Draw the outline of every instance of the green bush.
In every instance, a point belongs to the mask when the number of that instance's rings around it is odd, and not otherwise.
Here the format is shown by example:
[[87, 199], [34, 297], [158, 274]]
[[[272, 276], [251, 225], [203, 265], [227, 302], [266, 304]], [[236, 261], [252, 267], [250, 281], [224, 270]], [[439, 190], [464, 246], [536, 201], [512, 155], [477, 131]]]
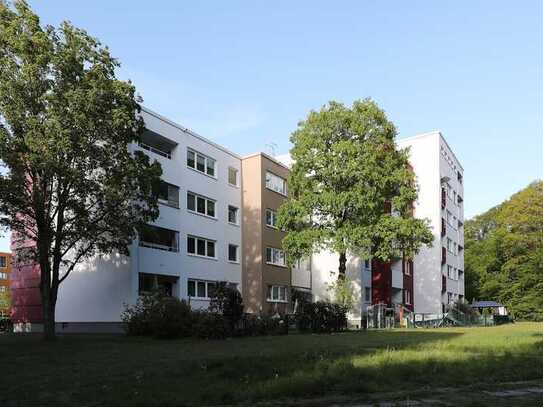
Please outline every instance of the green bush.
[[140, 296], [134, 306], [127, 306], [121, 317], [128, 335], [149, 336], [153, 336], [159, 338], [172, 338], [185, 337], [191, 335], [192, 319], [192, 314], [190, 306], [183, 300], [172, 297], [165, 296], [159, 292]]
[[304, 332], [310, 331], [315, 333], [330, 332], [338, 332], [347, 328], [347, 308], [343, 305], [331, 303], [323, 301], [318, 301], [314, 303], [306, 303], [299, 309], [295, 315], [296, 321], [296, 325], [299, 331]]
[[229, 327], [229, 323], [224, 316], [218, 313], [202, 310], [202, 311], [193, 311], [193, 318], [192, 335], [201, 339], [224, 339], [230, 335], [232, 331]]
[[237, 336], [252, 336], [275, 335], [283, 335], [288, 334], [288, 318], [287, 316], [264, 314], [255, 315], [249, 314], [245, 314], [238, 324], [234, 333]]
[[244, 308], [243, 301], [241, 294], [236, 288], [224, 282], [219, 282], [211, 292], [211, 298], [209, 307], [209, 311], [220, 314], [222, 315], [231, 333], [233, 333], [235, 329], [242, 317]]

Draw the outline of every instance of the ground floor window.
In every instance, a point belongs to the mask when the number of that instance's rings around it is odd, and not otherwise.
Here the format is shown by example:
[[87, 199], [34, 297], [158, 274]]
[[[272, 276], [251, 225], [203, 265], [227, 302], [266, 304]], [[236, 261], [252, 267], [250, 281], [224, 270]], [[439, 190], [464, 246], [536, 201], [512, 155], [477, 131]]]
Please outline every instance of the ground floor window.
[[198, 299], [202, 299], [209, 300], [213, 294], [213, 290], [215, 289], [217, 282], [213, 281], [209, 281], [189, 279], [188, 281], [187, 290], [188, 297]]
[[277, 286], [273, 285], [275, 286], [269, 286], [268, 289], [268, 293], [267, 297], [268, 301], [273, 302], [287, 302], [287, 287], [285, 286]]

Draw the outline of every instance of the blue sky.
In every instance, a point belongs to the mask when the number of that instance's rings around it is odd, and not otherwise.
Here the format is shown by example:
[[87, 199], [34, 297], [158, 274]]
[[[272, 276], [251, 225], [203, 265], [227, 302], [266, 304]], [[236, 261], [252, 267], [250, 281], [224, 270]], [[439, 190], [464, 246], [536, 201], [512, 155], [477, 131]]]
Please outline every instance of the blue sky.
[[100, 39], [123, 64], [118, 76], [132, 79], [148, 107], [241, 154], [262, 150], [269, 151], [269, 145], [275, 142], [277, 154], [288, 152], [290, 134], [311, 109], [317, 109], [331, 99], [350, 104], [354, 99], [371, 97], [385, 110], [398, 129], [400, 138], [436, 129], [441, 130], [465, 168], [465, 216], [470, 217], [497, 204], [535, 179], [542, 178], [543, 78], [542, 25], [543, 2], [479, 1], [355, 1], [351, 2], [287, 1], [158, 1], [149, 2], [115, 1], [31, 1], [43, 23], [57, 24], [66, 19]]

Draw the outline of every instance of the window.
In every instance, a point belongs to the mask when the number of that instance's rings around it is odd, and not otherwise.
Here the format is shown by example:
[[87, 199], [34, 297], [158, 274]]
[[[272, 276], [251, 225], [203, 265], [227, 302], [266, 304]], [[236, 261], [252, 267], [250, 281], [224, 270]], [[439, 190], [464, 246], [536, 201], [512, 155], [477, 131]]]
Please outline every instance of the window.
[[179, 208], [179, 187], [168, 183], [161, 180], [158, 189], [155, 193], [159, 202], [160, 203], [177, 208]]
[[369, 259], [365, 259], [364, 261], [364, 265], [365, 269], [370, 270], [371, 268], [371, 263]]
[[285, 286], [269, 286], [268, 289], [268, 301], [273, 302], [287, 302], [287, 287]]
[[410, 276], [408, 275], [412, 275], [412, 271], [413, 265], [412, 261], [406, 260], [405, 263], [404, 274]]
[[7, 291], [7, 287], [5, 286], [0, 286], [0, 292], [5, 292]]
[[238, 212], [239, 212], [238, 208], [230, 205], [228, 207], [228, 222], [232, 224], [238, 225]]
[[453, 303], [453, 293], [449, 292], [447, 294], [447, 304], [449, 304]]
[[202, 215], [211, 217], [215, 218], [215, 201], [211, 199], [205, 197], [191, 192], [187, 192], [187, 209], [192, 212], [195, 212]]
[[216, 287], [216, 282], [210, 281], [205, 281], [188, 279], [187, 292], [188, 296], [192, 298], [203, 299], [209, 299], [213, 296], [213, 291]]
[[406, 289], [404, 289], [404, 301], [406, 305], [410, 305], [412, 300], [411, 298], [411, 294], [410, 290]]
[[238, 186], [238, 170], [232, 167], [229, 167], [228, 170], [228, 183], [233, 186]]
[[7, 257], [5, 256], [0, 256], [0, 268], [4, 268], [7, 267]]
[[266, 209], [266, 225], [273, 228], [277, 228], [277, 214], [275, 211], [270, 209]]
[[447, 238], [447, 249], [451, 254], [453, 251], [453, 243], [451, 239], [449, 238]]
[[268, 247], [266, 249], [266, 263], [275, 265], [280, 266], [286, 266], [286, 263], [284, 251], [279, 249]]
[[371, 287], [365, 287], [365, 296], [364, 298], [366, 303], [371, 303]]
[[190, 149], [187, 149], [187, 166], [198, 171], [208, 175], [215, 178], [216, 168], [216, 160], [212, 158], [200, 153]]
[[216, 242], [208, 239], [189, 235], [187, 238], [187, 252], [193, 255], [211, 258], [216, 258], [215, 248]]
[[294, 268], [301, 270], [310, 271], [311, 269], [311, 264], [310, 259], [306, 258], [300, 258], [295, 261]]
[[143, 247], [147, 247], [161, 250], [177, 252], [179, 250], [178, 245], [178, 232], [155, 226], [149, 225], [145, 225], [140, 232], [140, 240], [139, 245]]
[[238, 258], [238, 246], [233, 244], [229, 244], [228, 247], [228, 261], [237, 263], [239, 261]]
[[447, 265], [447, 277], [450, 279], [454, 279], [453, 271], [453, 267], [449, 265]]
[[282, 178], [270, 172], [266, 172], [266, 188], [270, 189], [281, 194], [286, 196], [287, 192], [286, 183], [285, 179]]
[[9, 279], [8, 278], [8, 274], [4, 272], [0, 272], [0, 279], [5, 280]]

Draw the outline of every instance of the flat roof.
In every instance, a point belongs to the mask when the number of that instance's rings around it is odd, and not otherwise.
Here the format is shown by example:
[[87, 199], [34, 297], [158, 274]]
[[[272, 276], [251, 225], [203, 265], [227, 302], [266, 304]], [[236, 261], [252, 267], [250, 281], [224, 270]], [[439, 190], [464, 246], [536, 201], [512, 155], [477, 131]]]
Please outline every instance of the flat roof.
[[192, 130], [181, 125], [167, 118], [144, 106], [140, 106], [141, 110], [159, 119], [196, 138], [236, 158], [241, 159], [241, 156], [214, 142], [200, 135]]
[[244, 159], [248, 159], [260, 155], [281, 166], [290, 171], [290, 168], [283, 163], [276, 159], [276, 158], [269, 155], [263, 152], [259, 152], [251, 154], [241, 157], [242, 161]]
[[434, 130], [432, 131], [423, 133], [408, 137], [400, 139], [396, 139], [398, 143], [403, 142], [408, 142], [416, 139], [430, 136], [435, 135], [439, 135], [439, 136], [443, 141], [450, 151], [459, 167], [464, 171], [464, 169], [462, 165], [458, 159], [454, 151], [450, 146], [444, 136], [442, 132], [438, 130]]

